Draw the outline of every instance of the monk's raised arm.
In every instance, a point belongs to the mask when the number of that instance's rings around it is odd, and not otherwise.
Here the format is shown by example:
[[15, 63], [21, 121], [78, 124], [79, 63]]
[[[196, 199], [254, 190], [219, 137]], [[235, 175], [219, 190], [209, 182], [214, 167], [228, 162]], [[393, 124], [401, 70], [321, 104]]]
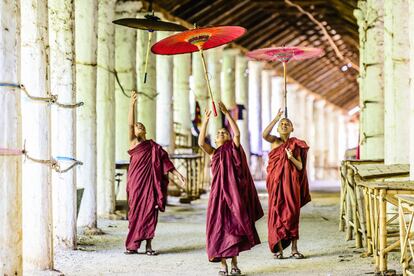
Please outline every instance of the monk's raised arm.
[[220, 100], [219, 105], [219, 107], [227, 119], [229, 123], [233, 133], [233, 141], [238, 148], [240, 145], [240, 132], [236, 122], [235, 121], [223, 103]]
[[132, 91], [129, 108], [128, 119], [129, 139], [130, 142], [132, 143], [136, 138], [134, 128], [135, 126], [136, 110], [137, 93], [134, 91]]
[[280, 119], [281, 115], [282, 117], [283, 112], [280, 108], [276, 116], [269, 124], [264, 130], [262, 134], [263, 139], [271, 143], [275, 142], [277, 139], [277, 137], [273, 135], [270, 134], [276, 124]]
[[210, 110], [206, 110], [205, 113], [200, 131], [200, 133], [198, 139], [198, 144], [204, 152], [205, 152], [210, 155], [214, 153], [214, 150], [205, 140], [207, 128], [208, 123], [210, 118], [211, 112]]

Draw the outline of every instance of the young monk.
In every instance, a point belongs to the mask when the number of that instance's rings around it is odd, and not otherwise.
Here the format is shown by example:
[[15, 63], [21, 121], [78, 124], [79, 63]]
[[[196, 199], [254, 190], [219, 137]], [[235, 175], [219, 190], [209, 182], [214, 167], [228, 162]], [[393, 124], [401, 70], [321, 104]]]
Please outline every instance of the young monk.
[[136, 254], [142, 241], [146, 240], [146, 254], [152, 256], [158, 253], [152, 249], [151, 242], [153, 238], [158, 218], [158, 211], [164, 212], [167, 197], [168, 173], [170, 172], [180, 180], [182, 186], [185, 187], [185, 179], [175, 168], [173, 164], [170, 160], [166, 151], [159, 145], [152, 140], [147, 140], [145, 126], [141, 123], [135, 123], [137, 93], [133, 92], [131, 98], [128, 116], [130, 148], [128, 152], [130, 156], [130, 163], [127, 178], [127, 196], [129, 208], [128, 218], [129, 220], [129, 231], [126, 241], [126, 254]]
[[261, 242], [255, 228], [255, 222], [263, 216], [263, 212], [248, 166], [245, 154], [240, 144], [240, 133], [237, 125], [229, 113], [224, 104], [220, 102], [219, 107], [229, 122], [231, 128], [233, 133], [233, 138], [231, 138], [230, 133], [224, 128], [218, 130], [215, 141], [217, 149], [205, 142], [206, 130], [211, 115], [211, 111], [206, 111], [202, 124], [198, 141], [199, 145], [211, 158], [212, 184], [208, 203], [206, 232], [207, 236], [207, 253], [210, 262], [221, 262], [221, 268], [218, 275], [228, 275], [228, 269], [226, 259], [231, 257], [231, 275], [241, 275], [241, 271], [238, 267], [237, 258], [240, 252], [248, 250]]
[[[272, 150], [269, 154], [269, 158], [267, 170], [267, 188], [269, 195], [268, 230], [268, 240], [270, 249], [274, 254], [275, 258], [279, 259], [283, 259], [283, 250], [291, 244], [291, 257], [298, 259], [304, 258], [304, 255], [299, 252], [297, 246], [297, 241], [299, 237], [299, 224], [300, 208], [311, 200], [309, 192], [308, 181], [306, 171], [306, 160], [307, 152], [309, 148], [305, 142], [296, 138], [290, 136], [294, 129], [291, 121], [287, 118], [280, 119], [283, 113], [280, 109], [277, 115], [263, 132], [263, 138], [267, 141], [271, 143]], [[277, 130], [280, 136], [277, 137], [270, 134], [275, 125], [280, 120]]]

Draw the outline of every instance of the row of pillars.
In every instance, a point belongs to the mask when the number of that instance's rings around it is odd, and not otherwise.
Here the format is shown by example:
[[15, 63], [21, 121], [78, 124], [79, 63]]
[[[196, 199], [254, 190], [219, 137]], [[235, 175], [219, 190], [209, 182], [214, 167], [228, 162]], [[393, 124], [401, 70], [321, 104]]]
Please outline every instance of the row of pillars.
[[361, 159], [384, 159], [385, 164], [410, 164], [410, 178], [414, 180], [414, 46], [414, 2], [407, 0], [360, 0], [354, 13], [358, 21], [360, 38], [360, 64], [361, 71], [359, 80], [360, 90], [360, 149]]
[[[151, 54], [149, 58], [147, 83], [143, 83], [145, 51], [149, 32], [134, 30], [112, 24], [113, 19], [128, 17], [143, 17], [141, 2], [131, 1], [119, 2], [112, 0], [31, 0], [19, 2], [6, 0], [0, 3], [1, 23], [1, 39], [0, 82], [22, 84], [33, 96], [46, 97], [57, 93], [60, 103], [84, 102], [77, 110], [26, 98], [17, 88], [0, 87], [0, 106], [4, 109], [0, 122], [5, 131], [0, 137], [0, 147], [21, 149], [24, 145], [29, 154], [35, 158], [48, 160], [56, 156], [76, 157], [84, 165], [63, 174], [53, 172], [50, 166], [13, 156], [1, 157], [0, 212], [1, 223], [0, 236], [0, 274], [21, 275], [24, 263], [26, 271], [53, 269], [53, 245], [65, 248], [76, 248], [76, 225], [97, 229], [97, 217], [112, 217], [115, 210], [115, 190], [114, 186], [115, 160], [128, 160], [127, 112], [131, 90], [139, 91], [137, 119], [145, 124], [149, 138], [155, 140], [171, 152], [175, 149], [174, 122], [178, 125], [181, 133], [191, 135], [191, 98], [197, 100], [202, 112], [211, 106], [199, 54], [172, 56], [156, 56]], [[282, 79], [272, 71], [264, 69], [262, 62], [248, 61], [238, 49], [217, 48], [206, 52], [207, 64], [212, 91], [216, 101], [222, 100], [229, 109], [244, 106], [243, 114], [238, 122], [241, 132], [241, 142], [248, 156], [252, 156], [254, 170], [260, 174], [265, 166], [258, 162], [271, 148], [261, 138], [262, 129], [272, 120], [282, 103]], [[295, 84], [289, 84], [288, 100], [291, 117], [295, 126], [295, 136], [306, 140], [310, 146], [309, 170], [312, 179], [329, 177], [325, 167], [336, 166], [349, 142], [348, 137], [338, 134], [346, 132], [348, 125], [346, 114]], [[85, 188], [78, 219], [76, 215], [76, 186]], [[213, 141], [217, 130], [221, 126], [221, 116], [213, 119], [209, 131]], [[154, 33], [154, 41], [162, 39], [171, 33]]]

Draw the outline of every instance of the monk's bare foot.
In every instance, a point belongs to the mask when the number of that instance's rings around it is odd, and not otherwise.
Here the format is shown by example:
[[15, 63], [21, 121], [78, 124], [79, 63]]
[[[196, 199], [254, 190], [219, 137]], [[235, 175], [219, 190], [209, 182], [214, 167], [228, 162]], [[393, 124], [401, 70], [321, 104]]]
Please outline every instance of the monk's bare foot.
[[138, 254], [138, 251], [136, 250], [128, 250], [128, 249], [123, 253], [128, 255], [133, 254]]
[[154, 256], [158, 255], [158, 252], [151, 249], [146, 249], [146, 254], [149, 256]]
[[274, 258], [277, 259], [284, 259], [283, 252], [281, 251], [274, 253]]

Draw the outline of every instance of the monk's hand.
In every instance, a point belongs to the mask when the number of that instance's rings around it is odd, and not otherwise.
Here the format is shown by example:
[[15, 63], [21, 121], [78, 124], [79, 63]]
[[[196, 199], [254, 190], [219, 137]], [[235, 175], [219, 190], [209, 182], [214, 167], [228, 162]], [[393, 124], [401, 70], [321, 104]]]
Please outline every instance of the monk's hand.
[[220, 109], [222, 113], [226, 115], [227, 114], [229, 114], [229, 112], [224, 104], [220, 101], [218, 104], [219, 105], [219, 109]]
[[137, 100], [137, 93], [136, 91], [132, 91], [131, 98], [130, 97], [130, 102], [131, 104], [135, 104]]
[[282, 108], [279, 108], [278, 112], [275, 118], [278, 122], [283, 114], [283, 112]]
[[206, 108], [205, 112], [204, 121], [205, 122], [209, 121], [211, 114], [211, 110], [207, 110]]
[[293, 155], [291, 150], [286, 148], [285, 150], [288, 158], [290, 161], [293, 157]]
[[180, 185], [183, 190], [185, 190], [186, 186], [186, 179], [182, 174], [178, 174], [179, 182], [180, 180], [181, 185]]

